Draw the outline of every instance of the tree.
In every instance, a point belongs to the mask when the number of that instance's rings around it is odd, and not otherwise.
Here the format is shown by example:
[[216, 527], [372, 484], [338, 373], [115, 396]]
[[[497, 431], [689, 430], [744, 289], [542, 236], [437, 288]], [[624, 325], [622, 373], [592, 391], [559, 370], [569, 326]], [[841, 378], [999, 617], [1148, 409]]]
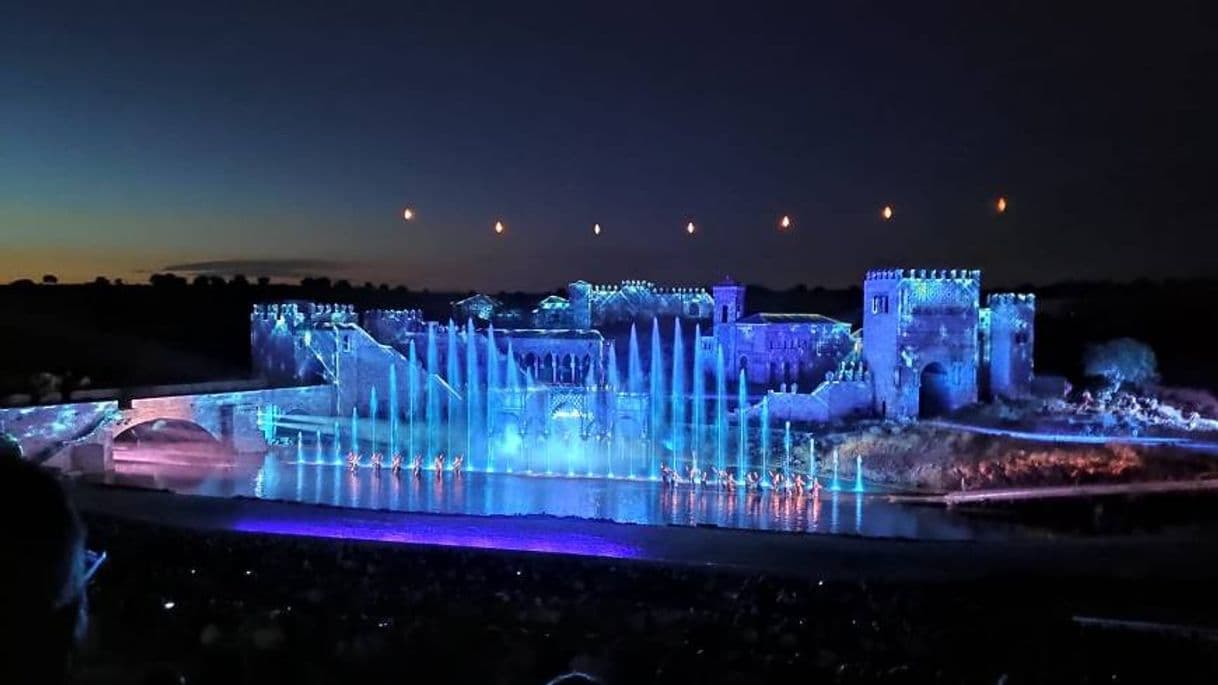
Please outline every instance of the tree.
[[1136, 387], [1152, 382], [1158, 378], [1156, 357], [1150, 345], [1130, 338], [1119, 338], [1102, 343], [1089, 345], [1084, 352], [1083, 363], [1085, 376], [1102, 378], [1109, 383], [1112, 389], [1118, 389], [1123, 385], [1128, 384]]
[[266, 276], [261, 276], [257, 278], [257, 286], [260, 288], [267, 288], [270, 284], [270, 278]]
[[235, 274], [230, 280], [229, 285], [237, 287], [248, 287], [249, 283], [247, 279], [244, 275], [240, 274]]
[[106, 277], [102, 276], [98, 276], [93, 280], [93, 286], [104, 287], [111, 285], [111, 282]]
[[56, 275], [50, 274], [43, 275], [41, 280], [44, 285], [56, 285], [59, 281]]

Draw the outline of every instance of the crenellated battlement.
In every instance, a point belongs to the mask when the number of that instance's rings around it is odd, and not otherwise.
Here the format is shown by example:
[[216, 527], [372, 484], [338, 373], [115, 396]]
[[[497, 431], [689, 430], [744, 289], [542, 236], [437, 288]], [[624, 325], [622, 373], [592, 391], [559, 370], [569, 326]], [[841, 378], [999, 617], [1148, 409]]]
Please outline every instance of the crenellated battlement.
[[931, 280], [980, 280], [981, 276], [980, 270], [974, 269], [915, 269], [900, 268], [892, 269], [868, 270], [865, 279], [869, 281], [910, 279]]
[[1022, 305], [1035, 305], [1035, 295], [1031, 293], [994, 293], [987, 296], [986, 302], [988, 307]]
[[423, 314], [422, 309], [373, 309], [365, 312], [365, 318], [369, 320], [400, 321], [398, 322], [415, 321], [422, 322], [423, 318]]
[[710, 294], [704, 287], [671, 286], [657, 286], [654, 282], [643, 280], [624, 280], [617, 284], [592, 284], [589, 289], [593, 293], [616, 293], [627, 289], [648, 291], [655, 294], [678, 294], [689, 295]]
[[252, 309], [251, 322], [286, 320], [298, 325], [307, 321], [312, 324], [325, 323], [353, 323], [357, 320], [354, 305], [344, 304], [321, 303], [288, 301], [284, 302], [255, 304]]

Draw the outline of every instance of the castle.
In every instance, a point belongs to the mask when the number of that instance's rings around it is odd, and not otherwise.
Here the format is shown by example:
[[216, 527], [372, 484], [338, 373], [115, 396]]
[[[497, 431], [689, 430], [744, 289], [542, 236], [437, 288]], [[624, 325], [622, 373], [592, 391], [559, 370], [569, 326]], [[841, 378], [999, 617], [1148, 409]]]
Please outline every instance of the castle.
[[[471, 384], [471, 374], [496, 373], [500, 381], [557, 395], [564, 386], [588, 397], [578, 401], [591, 412], [607, 412], [627, 395], [647, 394], [641, 378], [658, 368], [695, 362], [690, 385], [704, 387], [716, 373], [746, 379], [756, 405], [765, 400], [770, 417], [818, 423], [854, 416], [905, 419], [941, 415], [988, 397], [1020, 397], [1031, 393], [1035, 300], [1031, 294], [991, 294], [982, 307], [980, 271], [961, 269], [894, 269], [868, 272], [863, 284], [863, 328], [815, 314], [748, 313], [744, 285], [727, 282], [709, 288], [663, 288], [645, 280], [602, 286], [579, 281], [569, 284], [567, 297], [547, 296], [531, 312], [509, 311], [493, 298], [479, 294], [452, 304], [456, 323], [428, 321], [416, 310], [372, 310], [359, 317], [349, 307], [297, 305], [258, 309], [252, 334], [256, 364], [260, 373], [280, 382], [337, 381], [343, 370], [353, 389], [384, 382], [387, 365], [424, 368], [455, 396]], [[660, 367], [637, 368], [649, 350], [636, 344], [639, 323], [651, 323], [651, 353], [669, 357]], [[656, 430], [657, 412], [642, 407], [628, 419], [644, 424], [640, 431]], [[611, 432], [620, 415], [588, 418], [592, 430]], [[287, 313], [295, 342], [274, 335], [267, 327], [281, 326]], [[663, 338], [654, 320], [675, 320], [674, 336]], [[345, 332], [334, 343], [319, 342], [325, 329]], [[546, 425], [547, 417], [517, 418], [520, 424]], [[350, 406], [360, 406], [359, 388], [345, 393]], [[509, 322], [525, 322], [526, 327], [497, 327]], [[488, 364], [492, 349], [500, 364]], [[356, 354], [352, 339], [367, 351]], [[482, 379], [485, 388], [494, 388], [494, 380]], [[683, 321], [688, 334], [678, 339]]]

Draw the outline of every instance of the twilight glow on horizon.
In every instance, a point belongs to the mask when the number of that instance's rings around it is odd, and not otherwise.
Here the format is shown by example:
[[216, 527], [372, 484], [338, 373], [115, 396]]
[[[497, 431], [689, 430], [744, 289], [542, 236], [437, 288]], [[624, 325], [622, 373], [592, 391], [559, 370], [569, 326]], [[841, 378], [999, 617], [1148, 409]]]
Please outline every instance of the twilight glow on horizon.
[[384, 2], [345, 10], [323, 2], [285, 11], [187, 2], [169, 7], [71, 2], [8, 10], [0, 37], [0, 283], [52, 273], [69, 282], [104, 276], [142, 283], [153, 272], [240, 274], [290, 280], [312, 275], [440, 289], [551, 289], [571, 279], [644, 278], [667, 283], [709, 283], [725, 276], [771, 286], [852, 284], [870, 267], [916, 263], [976, 266], [997, 283], [1084, 278], [1195, 276], [1216, 271], [1209, 188], [1218, 152], [1210, 78], [1218, 35], [1192, 8], [1157, 8], [1155, 13], [1056, 8], [1049, 14], [1013, 3], [961, 8], [762, 5], [737, 12], [692, 3], [591, 7], [525, 3], [477, 9]]

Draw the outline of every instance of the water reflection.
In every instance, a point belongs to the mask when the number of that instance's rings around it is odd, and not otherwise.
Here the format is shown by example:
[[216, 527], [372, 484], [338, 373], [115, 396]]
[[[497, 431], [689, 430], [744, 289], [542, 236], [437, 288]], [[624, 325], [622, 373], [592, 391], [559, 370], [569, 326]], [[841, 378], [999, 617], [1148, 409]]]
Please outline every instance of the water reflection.
[[1013, 524], [964, 518], [944, 509], [894, 504], [879, 496], [837, 491], [780, 494], [773, 491], [669, 488], [648, 480], [573, 478], [481, 473], [441, 474], [426, 470], [418, 479], [405, 471], [396, 476], [387, 468], [360, 467], [353, 471], [341, 464], [319, 464], [270, 454], [256, 459], [240, 459], [230, 467], [161, 465], [145, 462], [118, 462], [115, 481], [165, 488], [181, 493], [214, 496], [241, 496], [373, 509], [479, 515], [548, 515], [656, 525], [702, 525], [798, 532], [937, 539], [967, 539], [1009, 537], [1020, 532]]

